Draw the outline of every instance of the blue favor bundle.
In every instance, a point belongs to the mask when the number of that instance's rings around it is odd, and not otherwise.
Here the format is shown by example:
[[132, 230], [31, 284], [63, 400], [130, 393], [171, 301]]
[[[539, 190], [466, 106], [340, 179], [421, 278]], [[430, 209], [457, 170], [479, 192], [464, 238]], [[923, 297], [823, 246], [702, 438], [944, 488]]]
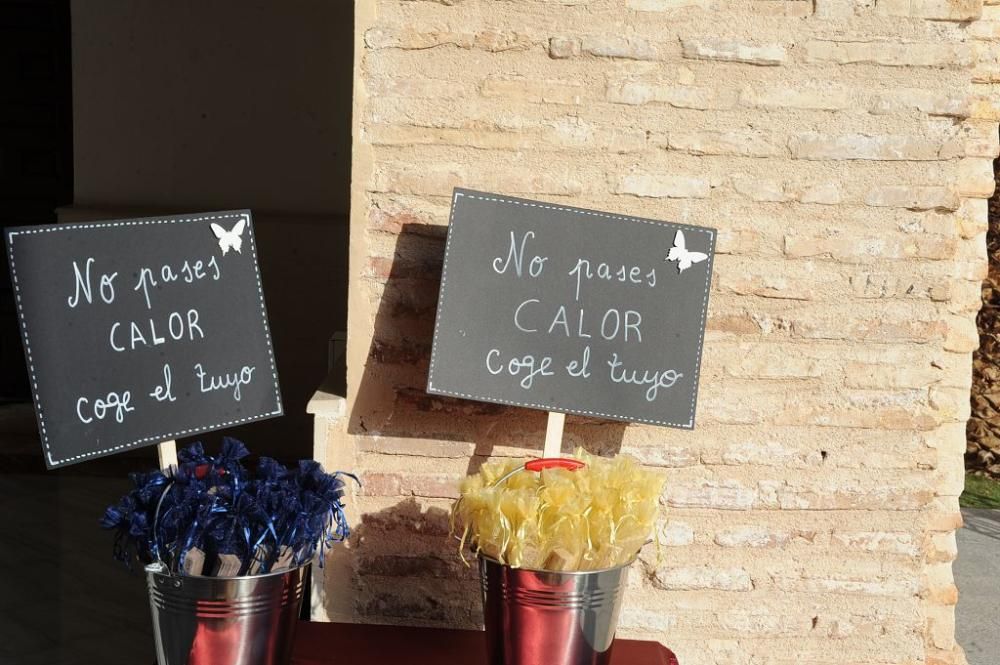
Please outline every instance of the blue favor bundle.
[[289, 469], [271, 458], [261, 457], [252, 477], [241, 461], [250, 453], [242, 442], [227, 437], [217, 458], [206, 455], [200, 442], [178, 452], [179, 464], [167, 473], [159, 471], [131, 475], [135, 488], [107, 509], [100, 525], [115, 532], [114, 557], [128, 565], [161, 561], [172, 571], [190, 575], [236, 576], [275, 572], [309, 562], [319, 549], [321, 566], [325, 549], [330, 543], [346, 540], [350, 532], [344, 512], [344, 477], [357, 480], [353, 475], [340, 472], [328, 475], [316, 461], [300, 461], [297, 468]]

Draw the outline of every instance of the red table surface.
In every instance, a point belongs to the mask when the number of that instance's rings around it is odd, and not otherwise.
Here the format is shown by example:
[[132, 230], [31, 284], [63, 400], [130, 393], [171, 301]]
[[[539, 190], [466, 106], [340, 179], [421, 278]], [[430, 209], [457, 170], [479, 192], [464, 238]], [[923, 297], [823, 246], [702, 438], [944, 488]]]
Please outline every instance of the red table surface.
[[[299, 622], [292, 661], [293, 665], [384, 665], [402, 662], [406, 665], [487, 665], [484, 632], [476, 631], [312, 622]], [[618, 639], [614, 647], [612, 665], [679, 665], [673, 653], [658, 643]]]

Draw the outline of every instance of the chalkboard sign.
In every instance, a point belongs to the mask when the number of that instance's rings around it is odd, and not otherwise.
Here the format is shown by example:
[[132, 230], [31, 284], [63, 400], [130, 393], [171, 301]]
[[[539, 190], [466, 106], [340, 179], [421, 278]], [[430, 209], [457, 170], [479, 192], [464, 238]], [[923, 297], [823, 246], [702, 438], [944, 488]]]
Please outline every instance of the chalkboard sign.
[[690, 429], [694, 427], [696, 398], [716, 233], [714, 229], [613, 214], [457, 189], [454, 193], [442, 277], [428, 383], [430, 393], [589, 416]]
[[250, 211], [13, 228], [5, 230], [9, 262], [46, 464], [53, 468], [141, 446], [281, 415], [282, 405], [261, 284]]

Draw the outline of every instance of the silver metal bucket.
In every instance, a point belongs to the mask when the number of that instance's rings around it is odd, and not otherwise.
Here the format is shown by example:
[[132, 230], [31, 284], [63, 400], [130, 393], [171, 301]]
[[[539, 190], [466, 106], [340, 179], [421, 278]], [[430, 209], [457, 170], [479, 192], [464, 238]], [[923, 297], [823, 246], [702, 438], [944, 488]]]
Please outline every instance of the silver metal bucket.
[[162, 564], [154, 563], [146, 568], [157, 654], [158, 665], [285, 665], [289, 663], [302, 598], [305, 573], [309, 564], [289, 570], [264, 575], [224, 578], [171, 575]]
[[604, 570], [584, 572], [555, 572], [513, 568], [486, 557], [479, 556], [487, 646], [490, 665], [605, 665], [609, 663], [630, 564]]

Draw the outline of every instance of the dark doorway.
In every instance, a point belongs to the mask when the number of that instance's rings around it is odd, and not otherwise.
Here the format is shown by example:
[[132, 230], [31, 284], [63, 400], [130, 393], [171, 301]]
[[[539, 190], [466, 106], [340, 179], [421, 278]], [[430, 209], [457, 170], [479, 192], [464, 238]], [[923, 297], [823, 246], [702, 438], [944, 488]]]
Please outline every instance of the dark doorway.
[[[0, 0], [0, 226], [107, 219], [240, 208], [253, 209], [258, 252], [286, 416], [224, 432], [243, 439], [253, 451], [290, 462], [312, 456], [312, 417], [305, 411], [310, 395], [328, 379], [330, 339], [346, 327], [347, 266], [353, 60], [353, 3], [349, 0], [172, 0]], [[0, 558], [0, 587], [9, 601], [0, 610], [0, 663], [127, 664], [153, 662], [153, 637], [143, 576], [127, 574], [112, 558], [113, 537], [97, 527], [103, 509], [129, 488], [128, 471], [146, 471], [157, 464], [155, 447], [136, 449], [49, 472], [44, 471], [5, 257], [0, 276], [0, 531], [7, 536]], [[215, 451], [221, 432], [200, 438]]]
[[[215, 3], [136, 0], [122, 3], [93, 0], [0, 0], [0, 64], [4, 84], [0, 89], [0, 226], [124, 218], [245, 208], [252, 208], [264, 287], [286, 416], [224, 431], [245, 441], [252, 451], [291, 462], [312, 456], [312, 419], [305, 407], [317, 387], [329, 383], [331, 339], [346, 328], [348, 220], [353, 66], [353, 2], [318, 0], [282, 3], [265, 0], [223, 0]], [[0, 401], [0, 455], [9, 468], [42, 468], [6, 265], [0, 276]], [[81, 464], [74, 471], [143, 469], [156, 459], [155, 448], [144, 448]], [[196, 437], [215, 449], [223, 432]]]
[[[68, 0], [0, 0], [0, 227], [56, 222], [56, 208], [71, 203], [73, 191], [72, 155], [72, 97], [70, 55], [70, 9]], [[14, 298], [5, 252], [0, 277], [0, 403], [26, 402], [31, 400], [14, 307]]]

